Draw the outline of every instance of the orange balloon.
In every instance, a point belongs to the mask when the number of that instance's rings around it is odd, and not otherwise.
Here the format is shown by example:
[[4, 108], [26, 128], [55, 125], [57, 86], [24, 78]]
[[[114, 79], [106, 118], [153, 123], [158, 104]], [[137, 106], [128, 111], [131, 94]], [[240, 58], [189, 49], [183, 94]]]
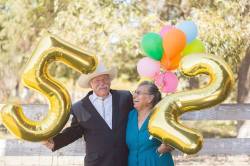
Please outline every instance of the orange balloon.
[[165, 69], [166, 70], [173, 70], [178, 68], [179, 67], [179, 63], [181, 59], [181, 54], [179, 54], [171, 58], [168, 58], [166, 54], [164, 53], [162, 58], [161, 61], [161, 67]]
[[164, 51], [169, 58], [170, 56], [170, 60], [171, 59], [176, 56], [180, 54], [184, 49], [186, 45], [186, 37], [185, 33], [178, 29], [174, 28], [170, 30], [163, 36], [163, 45]]

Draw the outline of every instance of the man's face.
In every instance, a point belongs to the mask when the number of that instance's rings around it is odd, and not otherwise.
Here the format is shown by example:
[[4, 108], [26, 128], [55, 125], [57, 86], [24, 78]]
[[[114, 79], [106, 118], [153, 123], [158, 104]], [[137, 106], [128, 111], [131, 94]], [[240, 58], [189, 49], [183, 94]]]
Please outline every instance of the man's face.
[[109, 75], [107, 74], [103, 75], [101, 75], [96, 77], [89, 81], [90, 85], [90, 86], [93, 90], [96, 95], [100, 97], [104, 97], [108, 96], [110, 90], [111, 80]]

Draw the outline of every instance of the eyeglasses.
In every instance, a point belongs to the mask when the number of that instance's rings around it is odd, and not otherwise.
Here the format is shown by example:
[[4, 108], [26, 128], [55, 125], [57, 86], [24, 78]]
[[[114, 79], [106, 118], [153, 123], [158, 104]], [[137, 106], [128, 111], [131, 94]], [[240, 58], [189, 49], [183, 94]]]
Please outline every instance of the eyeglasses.
[[149, 93], [140, 92], [142, 91], [136, 91], [136, 89], [133, 93], [133, 94], [140, 95], [153, 95]]

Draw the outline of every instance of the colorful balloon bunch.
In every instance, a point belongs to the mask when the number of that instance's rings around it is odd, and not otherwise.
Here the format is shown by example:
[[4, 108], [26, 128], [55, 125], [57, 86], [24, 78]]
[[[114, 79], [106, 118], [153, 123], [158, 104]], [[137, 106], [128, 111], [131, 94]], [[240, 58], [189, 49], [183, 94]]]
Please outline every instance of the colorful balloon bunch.
[[178, 79], [176, 75], [171, 71], [179, 68], [179, 63], [182, 57], [190, 54], [197, 53], [205, 53], [205, 47], [203, 43], [198, 39], [196, 39], [198, 32], [197, 27], [193, 21], [185, 21], [181, 23], [174, 26], [167, 25], [162, 28], [159, 34], [157, 33], [150, 32], [144, 35], [141, 41], [141, 47], [144, 52], [148, 57], [145, 57], [138, 62], [137, 66], [137, 70], [140, 76], [144, 77], [148, 77], [154, 79], [156, 85], [160, 88], [162, 92], [168, 93], [171, 92], [175, 92], [178, 84]]

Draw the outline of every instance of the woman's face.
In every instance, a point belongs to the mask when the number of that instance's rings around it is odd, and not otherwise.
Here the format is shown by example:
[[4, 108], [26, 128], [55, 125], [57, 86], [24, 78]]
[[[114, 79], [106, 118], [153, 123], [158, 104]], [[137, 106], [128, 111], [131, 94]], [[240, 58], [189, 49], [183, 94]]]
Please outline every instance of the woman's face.
[[147, 107], [151, 107], [151, 102], [153, 99], [153, 95], [149, 93], [149, 86], [145, 85], [142, 85], [138, 87], [135, 91], [133, 95], [133, 99], [134, 107], [135, 108], [138, 110], [140, 110]]

